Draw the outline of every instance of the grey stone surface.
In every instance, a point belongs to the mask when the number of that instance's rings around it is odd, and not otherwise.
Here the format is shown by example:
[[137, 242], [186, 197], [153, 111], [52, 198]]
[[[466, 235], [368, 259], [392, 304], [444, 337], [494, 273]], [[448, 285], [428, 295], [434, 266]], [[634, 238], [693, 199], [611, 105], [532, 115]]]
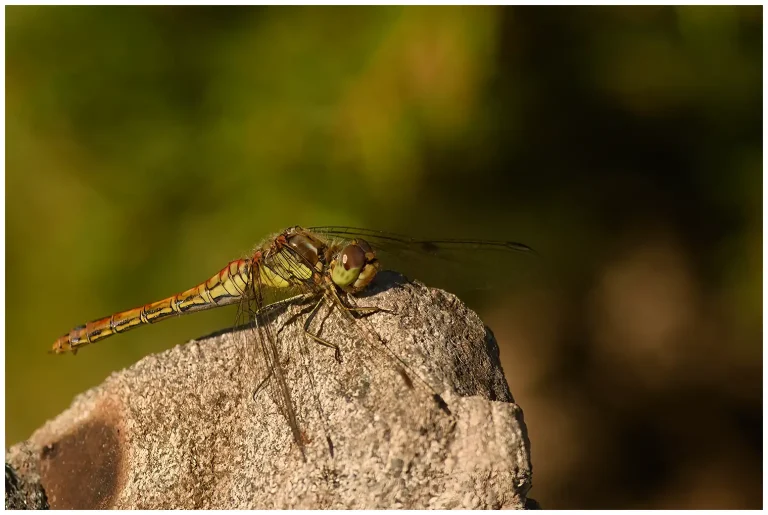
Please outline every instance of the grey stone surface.
[[[492, 334], [475, 314], [451, 294], [409, 282], [394, 273], [380, 273], [370, 294], [356, 298], [357, 305], [383, 307], [394, 313], [378, 312], [352, 324], [336, 312], [321, 311], [312, 327], [340, 347], [342, 362], [335, 360], [333, 351], [303, 336], [304, 306], [289, 306], [274, 324], [285, 376], [296, 411], [303, 447], [295, 443], [273, 378], [253, 396], [265, 375], [253, 350], [259, 348], [249, 330], [224, 333], [191, 342], [145, 358], [128, 369], [112, 374], [103, 384], [77, 397], [70, 408], [7, 453], [7, 461], [19, 470], [40, 475], [52, 508], [524, 508], [532, 477], [528, 440], [521, 410], [513, 401], [498, 360], [498, 349]], [[439, 392], [449, 409], [441, 409], [432, 397]], [[405, 363], [405, 373], [399, 372], [398, 359]]]

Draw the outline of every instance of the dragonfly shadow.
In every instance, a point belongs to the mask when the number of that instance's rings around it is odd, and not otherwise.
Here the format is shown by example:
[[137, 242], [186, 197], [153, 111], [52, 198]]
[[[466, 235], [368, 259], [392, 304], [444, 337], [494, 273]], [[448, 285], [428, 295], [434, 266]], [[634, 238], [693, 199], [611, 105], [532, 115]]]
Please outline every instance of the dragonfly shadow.
[[377, 295], [378, 294], [391, 289], [405, 286], [412, 281], [400, 273], [392, 270], [383, 270], [378, 272], [371, 283], [367, 286], [365, 290], [354, 295], [357, 298], [364, 298]]
[[195, 341], [201, 342], [210, 339], [215, 338], [227, 334], [250, 328], [252, 326], [248, 323], [245, 323], [223, 329], [221, 329], [216, 331], [195, 339]]

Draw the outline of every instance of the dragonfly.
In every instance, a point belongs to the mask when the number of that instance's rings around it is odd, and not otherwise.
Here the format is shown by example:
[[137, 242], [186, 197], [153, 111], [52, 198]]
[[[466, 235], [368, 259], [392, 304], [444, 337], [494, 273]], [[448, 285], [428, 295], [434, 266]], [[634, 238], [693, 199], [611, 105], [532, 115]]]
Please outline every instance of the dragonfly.
[[[302, 433], [286, 376], [275, 330], [270, 322], [275, 311], [292, 303], [311, 306], [303, 324], [303, 332], [311, 340], [332, 350], [337, 361], [341, 363], [340, 347], [311, 329], [312, 323], [323, 305], [335, 310], [358, 329], [356, 335], [386, 354], [387, 346], [358, 324], [359, 319], [386, 309], [357, 305], [353, 298], [367, 289], [380, 269], [379, 256], [390, 256], [393, 262], [406, 262], [417, 256], [443, 257], [453, 255], [453, 251], [491, 251], [533, 253], [526, 244], [508, 241], [443, 239], [418, 239], [395, 233], [350, 227], [330, 226], [303, 228], [296, 225], [263, 240], [249, 256], [232, 261], [206, 281], [173, 296], [101, 318], [76, 327], [56, 340], [50, 352], [57, 354], [76, 353], [83, 347], [129, 330], [177, 316], [234, 304], [239, 305], [235, 326], [241, 326], [244, 319], [250, 330], [246, 347], [261, 379], [253, 392], [254, 397], [269, 383], [278, 399], [278, 404], [303, 455], [305, 437]], [[412, 371], [404, 360], [395, 355], [389, 357], [408, 387], [413, 388], [414, 378], [431, 391], [431, 396], [439, 408], [450, 414], [446, 402], [427, 382]]]

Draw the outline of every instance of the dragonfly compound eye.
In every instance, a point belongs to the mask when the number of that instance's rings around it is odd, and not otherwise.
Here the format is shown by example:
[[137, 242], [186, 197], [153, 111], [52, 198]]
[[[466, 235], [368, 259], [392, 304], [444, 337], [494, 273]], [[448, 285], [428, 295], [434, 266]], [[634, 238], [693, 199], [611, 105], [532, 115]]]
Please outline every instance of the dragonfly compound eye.
[[369, 261], [374, 258], [374, 253], [373, 249], [367, 241], [362, 239], [357, 239], [352, 242], [361, 249], [362, 249], [366, 256], [366, 260]]
[[373, 252], [367, 242], [362, 242], [363, 246], [354, 241], [353, 243], [345, 247], [338, 256], [333, 265], [332, 274], [332, 279], [334, 283], [346, 291], [355, 292], [364, 288], [373, 278], [378, 268], [378, 263]]

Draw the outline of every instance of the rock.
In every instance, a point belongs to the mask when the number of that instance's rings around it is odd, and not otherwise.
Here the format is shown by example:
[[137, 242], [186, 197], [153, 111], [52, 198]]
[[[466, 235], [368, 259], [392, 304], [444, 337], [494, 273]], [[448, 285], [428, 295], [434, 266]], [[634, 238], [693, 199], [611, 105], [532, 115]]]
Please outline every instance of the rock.
[[40, 479], [38, 475], [33, 472], [22, 475], [18, 474], [14, 468], [10, 465], [6, 463], [5, 470], [5, 506], [6, 510], [27, 509], [48, 509], [49, 507], [44, 489], [40, 483]]
[[521, 409], [514, 403], [500, 366], [495, 338], [476, 315], [451, 294], [411, 282], [391, 272], [381, 272], [367, 295], [355, 297], [358, 305], [387, 309], [352, 322], [324, 306], [313, 321], [312, 330], [339, 347], [341, 363], [332, 350], [304, 336], [302, 328], [309, 306], [288, 305], [272, 324], [295, 414], [298, 442], [289, 424], [276, 375], [268, 376], [251, 329], [223, 332], [145, 358], [128, 369], [112, 374], [103, 384], [77, 397], [70, 408], [35, 432], [29, 440], [10, 449], [6, 460], [18, 469], [39, 474], [52, 508], [208, 509], [281, 508], [524, 508], [532, 476], [528, 439]]

